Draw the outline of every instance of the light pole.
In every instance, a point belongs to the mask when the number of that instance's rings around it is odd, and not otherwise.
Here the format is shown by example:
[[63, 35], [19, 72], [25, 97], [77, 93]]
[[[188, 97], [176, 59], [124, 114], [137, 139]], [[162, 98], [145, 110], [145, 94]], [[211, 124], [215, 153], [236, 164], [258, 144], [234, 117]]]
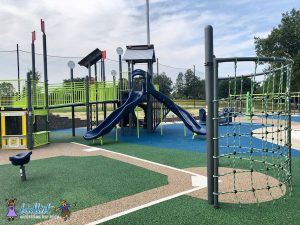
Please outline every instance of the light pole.
[[19, 60], [19, 46], [17, 43], [17, 68], [18, 82], [18, 90], [19, 98], [21, 96], [20, 91], [20, 75]]
[[[67, 64], [70, 70], [71, 88], [72, 86], [72, 103], [74, 104], [74, 88], [73, 84], [74, 80], [73, 75], [73, 70], [75, 67], [75, 63], [73, 61], [69, 61], [68, 64]], [[72, 107], [72, 136], [75, 136], [75, 112], [74, 105]]]
[[146, 11], [147, 25], [147, 44], [150, 45], [150, 29], [149, 14], [149, 0], [146, 0]]
[[111, 74], [113, 78], [113, 85], [115, 85], [116, 77], [117, 73], [116, 70], [111, 70]]
[[[119, 93], [120, 107], [122, 104], [122, 92], [123, 86], [122, 69], [122, 61], [123, 49], [120, 47], [119, 46], [116, 50], [117, 53], [119, 57]], [[121, 129], [121, 133], [123, 136], [123, 120], [120, 121]]]
[[121, 97], [121, 91], [123, 87], [122, 72], [122, 61], [123, 49], [120, 47], [119, 46], [116, 50], [117, 53], [119, 57], [119, 74], [120, 90], [120, 99]]
[[195, 65], [193, 65], [194, 80], [194, 92], [193, 90], [194, 94], [193, 92], [194, 96], [194, 108], [197, 108], [195, 107], [196, 105], [195, 100], [196, 90], [197, 86], [196, 85], [196, 78], [195, 69]]

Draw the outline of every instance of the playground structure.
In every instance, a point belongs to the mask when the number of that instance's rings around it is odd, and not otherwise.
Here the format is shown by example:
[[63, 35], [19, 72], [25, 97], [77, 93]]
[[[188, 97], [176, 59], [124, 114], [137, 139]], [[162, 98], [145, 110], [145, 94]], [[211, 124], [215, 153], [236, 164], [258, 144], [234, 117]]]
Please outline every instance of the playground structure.
[[[272, 198], [272, 189], [277, 188], [285, 193], [284, 185], [287, 191], [291, 191], [291, 104], [290, 81], [293, 61], [285, 58], [267, 57], [246, 57], [220, 58], [214, 57], [213, 42], [213, 27], [208, 25], [205, 29], [205, 56], [206, 100], [208, 111], [206, 119], [207, 139], [207, 165], [208, 187], [208, 203], [213, 205], [219, 208], [219, 197], [228, 194], [232, 194], [240, 202], [238, 194], [248, 192], [252, 193], [258, 204], [259, 203], [258, 194], [260, 190], [267, 190]], [[219, 105], [227, 105], [227, 108], [233, 109], [233, 130], [229, 130], [229, 125], [225, 133], [219, 133], [219, 121], [221, 118], [219, 112]], [[254, 172], [261, 172], [274, 177], [279, 181], [275, 184], [271, 185], [268, 179], [265, 179], [264, 184], [257, 186], [253, 183]], [[218, 93], [218, 81], [221, 79], [228, 79], [228, 98], [220, 99]], [[225, 63], [233, 63], [233, 74], [227, 78], [219, 78], [220, 69], [219, 66]], [[219, 179], [227, 175], [233, 176], [233, 182], [230, 190], [223, 191], [219, 189]], [[253, 72], [246, 75], [238, 74], [238, 66], [244, 62], [252, 62], [254, 66]], [[238, 180], [238, 174], [244, 174], [249, 178], [249, 187], [241, 189], [237, 186]], [[259, 63], [271, 63], [277, 67], [277, 69], [268, 69], [261, 73], [257, 71]], [[230, 171], [219, 173], [219, 167], [223, 161], [231, 167]], [[255, 95], [255, 85], [258, 80], [262, 81], [262, 93]], [[246, 78], [251, 80], [250, 90], [243, 89], [243, 82]], [[261, 138], [261, 144], [255, 144], [254, 139]], [[247, 161], [249, 166], [247, 170], [243, 164]], [[259, 129], [253, 128], [259, 124]], [[248, 123], [243, 124], [245, 118]], [[253, 112], [254, 108], [260, 109]]]
[[[187, 128], [191, 130], [194, 133], [205, 136], [206, 132], [205, 128], [198, 124], [192, 116], [185, 110], [176, 104], [166, 96], [156, 90], [151, 82], [151, 75], [142, 70], [136, 69], [132, 73], [133, 88], [124, 104], [116, 110], [105, 120], [98, 126], [94, 129], [86, 133], [84, 136], [85, 139], [89, 140], [101, 137], [111, 131], [121, 119], [128, 115], [133, 111], [135, 107], [148, 99], [147, 106], [149, 103], [149, 99], [152, 96], [165, 106], [166, 108], [170, 110], [174, 113], [183, 121]], [[140, 91], [136, 91], [134, 85], [135, 87], [134, 78], [138, 76], [143, 77], [142, 90]], [[152, 110], [147, 111], [145, 118], [144, 124], [151, 124], [148, 115], [149, 112], [152, 112]], [[148, 130], [150, 128], [147, 125]]]
[[[208, 203], [219, 207], [219, 196], [225, 194], [237, 194], [243, 192], [252, 192], [255, 198], [258, 190], [271, 190], [276, 187], [283, 190], [283, 186], [291, 187], [291, 103], [290, 82], [292, 61], [282, 58], [260, 58], [256, 57], [224, 58], [213, 58], [213, 44], [212, 27], [208, 26], [206, 30], [206, 103], [208, 107], [206, 119], [206, 129], [195, 121], [190, 114], [158, 91], [159, 88], [152, 85], [153, 67], [155, 60], [154, 45], [142, 45], [128, 46], [123, 58], [128, 64], [127, 80], [122, 77], [121, 69], [119, 81], [106, 81], [104, 70], [102, 76], [102, 80], [98, 82], [96, 63], [100, 60], [104, 63], [105, 56], [103, 51], [96, 49], [81, 60], [78, 64], [88, 69], [88, 74], [82, 82], [74, 82], [71, 76], [71, 81], [53, 85], [48, 83], [47, 72], [47, 56], [45, 31], [42, 27], [44, 42], [44, 82], [38, 82], [35, 76], [34, 37], [32, 41], [32, 78], [29, 73], [26, 80], [21, 80], [18, 84], [18, 90], [1, 97], [0, 101], [1, 117], [1, 149], [31, 149], [49, 143], [48, 116], [51, 109], [67, 107], [72, 107], [72, 117], [74, 121], [74, 107], [85, 106], [86, 110], [86, 124], [87, 132], [83, 137], [88, 140], [101, 138], [113, 129], [119, 124], [123, 133], [126, 125], [130, 129], [142, 127], [151, 133], [156, 129], [170, 110], [180, 118], [186, 126], [194, 133], [207, 136], [207, 155]], [[252, 183], [248, 189], [238, 189], [235, 185], [237, 178], [236, 174], [247, 174], [252, 179], [254, 172], [263, 172], [277, 178], [280, 182], [272, 187], [266, 180], [264, 185], [258, 188]], [[220, 100], [218, 95], [219, 63], [233, 63], [233, 75], [225, 79], [229, 80], [228, 98]], [[233, 189], [225, 192], [219, 191], [219, 179], [228, 174], [233, 175]], [[239, 75], [237, 71], [240, 62], [254, 62], [254, 69], [250, 75]], [[257, 64], [269, 62], [277, 64], [279, 69], [257, 73]], [[225, 174], [218, 173], [221, 160], [229, 163], [231, 170]], [[261, 94], [256, 94], [254, 88], [256, 80], [261, 76], [263, 81], [263, 90]], [[237, 83], [241, 82], [241, 87], [245, 78], [251, 78], [251, 90], [246, 90], [238, 87]], [[226, 133], [219, 133], [219, 125], [230, 123], [234, 131], [227, 129]], [[141, 122], [135, 112], [135, 107], [141, 107], [144, 111], [145, 117]], [[104, 113], [104, 121], [99, 124], [98, 111], [98, 105], [103, 105]], [[113, 104], [115, 110], [108, 117], [106, 113], [106, 104]], [[241, 161], [249, 162], [249, 169], [238, 169]], [[224, 116], [226, 112], [220, 113], [219, 104], [225, 105], [230, 112]], [[147, 71], [134, 68], [140, 63], [147, 64]], [[260, 120], [261, 130], [255, 131], [254, 127], [258, 117]], [[259, 136], [262, 140], [260, 145], [253, 145], [253, 139]], [[95, 79], [91, 73], [94, 66]], [[4, 81], [10, 84], [17, 81]], [[247, 125], [242, 124], [247, 118]], [[262, 111], [254, 111], [254, 108]], [[247, 145], [244, 143], [247, 137]]]
[[[153, 68], [153, 64], [156, 59], [153, 45], [146, 45], [128, 46], [123, 58], [128, 65], [128, 73], [124, 73], [120, 67], [119, 80], [106, 81], [104, 62], [107, 52], [96, 49], [78, 62], [79, 65], [88, 69], [88, 74], [83, 81], [74, 81], [73, 75], [75, 64], [71, 60], [68, 64], [70, 69], [71, 79], [60, 84], [48, 84], [47, 57], [47, 52], [45, 28], [44, 22], [41, 20], [41, 26], [43, 37], [43, 48], [44, 82], [40, 82], [36, 76], [35, 32], [33, 32], [31, 45], [32, 51], [32, 72], [27, 74], [27, 79], [11, 80], [1, 81], [2, 85], [6, 86], [11, 89], [0, 98], [1, 122], [1, 149], [32, 149], [50, 143], [49, 128], [49, 110], [67, 107], [71, 107], [72, 111], [72, 133], [75, 137], [75, 107], [84, 106], [86, 109], [86, 123], [87, 133], [84, 137], [87, 139], [101, 138], [115, 127], [118, 131], [117, 123], [120, 127], [123, 135], [125, 125], [130, 129], [142, 127], [152, 133], [162, 122], [170, 110], [174, 112], [184, 123], [186, 127], [196, 134], [205, 135], [205, 128], [201, 127], [188, 112], [176, 104], [166, 96], [158, 92], [159, 87], [152, 84]], [[143, 120], [139, 120], [135, 113], [135, 109], [137, 106], [143, 109], [145, 115]], [[99, 106], [102, 106], [104, 114], [104, 122], [99, 125]], [[140, 64], [147, 64], [147, 72], [140, 70], [135, 70], [135, 65]], [[97, 81], [97, 62], [101, 61], [101, 80]], [[107, 117], [107, 104], [112, 104], [115, 111]], [[143, 90], [135, 90], [140, 86]], [[129, 76], [125, 78], [122, 77], [127, 74]], [[94, 67], [94, 74], [91, 73]]]
[[[78, 82], [73, 82], [73, 75], [71, 70], [71, 82], [64, 82], [60, 84], [48, 84], [47, 57], [47, 52], [45, 28], [44, 21], [41, 20], [41, 26], [43, 41], [44, 82], [40, 82], [36, 76], [35, 53], [35, 41], [36, 39], [35, 30], [32, 34], [32, 41], [31, 45], [32, 61], [31, 72], [27, 73], [27, 79], [9, 80], [1, 80], [2, 92], [0, 99], [1, 129], [1, 144], [0, 149], [32, 149], [50, 143], [49, 135], [48, 122], [49, 110], [59, 108], [68, 107], [72, 107], [72, 117], [73, 135], [75, 135], [75, 124], [74, 107], [81, 106], [91, 106], [100, 103], [106, 106], [106, 104], [113, 104], [115, 107], [119, 99], [119, 89], [126, 89], [126, 84], [120, 88], [117, 82], [113, 81], [105, 81], [105, 73], [101, 74], [103, 78], [101, 81], [93, 80], [90, 73], [88, 79]], [[98, 50], [100, 53], [100, 60], [104, 63], [102, 52]], [[86, 122], [88, 123], [91, 121], [91, 117]], [[98, 118], [95, 122], [97, 124]]]

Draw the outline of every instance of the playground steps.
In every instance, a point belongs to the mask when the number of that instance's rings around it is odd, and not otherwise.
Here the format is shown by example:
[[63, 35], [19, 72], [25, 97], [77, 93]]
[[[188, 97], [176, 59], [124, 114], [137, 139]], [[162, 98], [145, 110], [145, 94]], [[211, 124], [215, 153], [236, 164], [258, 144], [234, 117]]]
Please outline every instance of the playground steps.
[[[63, 117], [56, 115], [54, 115], [50, 114], [49, 119], [49, 130], [66, 129], [71, 128], [72, 126], [72, 119], [68, 117], [63, 116]], [[86, 125], [86, 121], [84, 120], [78, 119], [80, 118], [75, 118], [75, 127], [85, 127]], [[39, 122], [39, 126], [44, 127], [45, 120], [41, 119]]]
[[166, 117], [167, 115], [170, 111], [165, 105], [161, 103], [157, 100], [154, 97], [153, 102], [153, 132], [158, 127], [162, 120], [163, 121]]

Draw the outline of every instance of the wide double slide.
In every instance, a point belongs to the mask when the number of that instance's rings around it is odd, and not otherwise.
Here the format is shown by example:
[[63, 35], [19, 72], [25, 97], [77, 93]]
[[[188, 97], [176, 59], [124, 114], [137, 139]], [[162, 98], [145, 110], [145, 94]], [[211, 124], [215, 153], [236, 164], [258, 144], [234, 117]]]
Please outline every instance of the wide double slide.
[[[142, 91], [131, 91], [129, 96], [125, 103], [120, 107], [111, 113], [102, 123], [92, 130], [87, 132], [83, 137], [87, 140], [91, 140], [103, 136], [108, 133], [126, 116], [133, 111], [136, 106], [143, 101], [145, 93], [145, 86]], [[199, 135], [206, 135], [206, 128], [198, 123], [191, 115], [191, 114], [184, 109], [177, 105], [169, 98], [160, 92], [156, 91], [152, 84], [149, 84], [147, 92], [155, 98], [162, 103], [182, 120], [186, 127], [191, 131]]]
[[129, 114], [143, 99], [144, 94], [144, 90], [140, 91], [133, 91], [133, 89], [130, 93], [128, 98], [125, 103], [114, 111], [99, 125], [94, 129], [89, 131], [83, 135], [84, 139], [89, 140], [95, 139], [99, 137], [103, 136], [111, 131], [121, 120], [123, 118]]
[[198, 124], [196, 120], [192, 117], [190, 113], [176, 104], [169, 98], [160, 92], [156, 91], [153, 85], [151, 84], [149, 84], [149, 88], [148, 92], [155, 98], [160, 102], [162, 103], [175, 114], [180, 118], [188, 129], [194, 133], [201, 135], [206, 135], [206, 129], [205, 127]]

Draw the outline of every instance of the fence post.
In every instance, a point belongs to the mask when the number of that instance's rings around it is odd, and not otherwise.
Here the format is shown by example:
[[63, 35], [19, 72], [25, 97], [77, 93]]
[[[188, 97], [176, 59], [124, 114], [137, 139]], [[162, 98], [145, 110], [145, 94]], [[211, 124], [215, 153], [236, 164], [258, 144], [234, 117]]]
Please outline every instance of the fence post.
[[207, 145], [207, 177], [208, 199], [208, 204], [214, 204], [213, 191], [213, 186], [214, 182], [213, 177], [213, 168], [214, 170], [213, 161], [213, 124], [213, 83], [214, 85], [213, 78], [213, 29], [211, 25], [205, 26], [205, 81], [207, 113], [206, 125]]

